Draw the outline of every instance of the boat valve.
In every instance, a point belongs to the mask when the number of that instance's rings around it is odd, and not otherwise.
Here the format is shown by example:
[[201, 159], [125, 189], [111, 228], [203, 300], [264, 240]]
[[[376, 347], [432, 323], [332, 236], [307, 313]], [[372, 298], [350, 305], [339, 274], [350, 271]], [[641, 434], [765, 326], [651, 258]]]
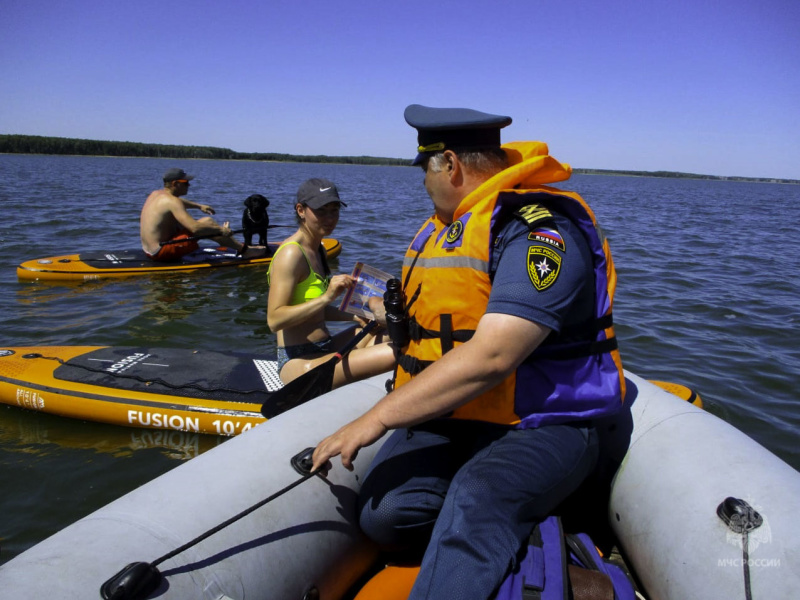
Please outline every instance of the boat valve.
[[736, 533], [748, 533], [762, 525], [763, 521], [763, 517], [749, 504], [744, 500], [732, 497], [727, 497], [717, 508], [717, 514], [730, 529]]
[[291, 465], [296, 471], [302, 475], [307, 475], [311, 473], [313, 465], [313, 453], [315, 448], [310, 446], [291, 458]]
[[728, 497], [717, 507], [717, 516], [734, 532], [742, 535], [742, 559], [744, 583], [745, 599], [752, 600], [751, 580], [749, 566], [750, 562], [748, 545], [750, 532], [763, 525], [763, 517], [746, 501], [738, 498]]

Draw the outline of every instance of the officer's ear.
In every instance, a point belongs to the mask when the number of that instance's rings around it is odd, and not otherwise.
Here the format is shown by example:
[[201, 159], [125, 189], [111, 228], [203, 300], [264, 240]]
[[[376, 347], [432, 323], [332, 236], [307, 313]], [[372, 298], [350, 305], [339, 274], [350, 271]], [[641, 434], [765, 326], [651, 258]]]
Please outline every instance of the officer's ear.
[[443, 170], [447, 173], [451, 180], [458, 176], [462, 167], [457, 155], [451, 150], [445, 150], [443, 154], [444, 160]]

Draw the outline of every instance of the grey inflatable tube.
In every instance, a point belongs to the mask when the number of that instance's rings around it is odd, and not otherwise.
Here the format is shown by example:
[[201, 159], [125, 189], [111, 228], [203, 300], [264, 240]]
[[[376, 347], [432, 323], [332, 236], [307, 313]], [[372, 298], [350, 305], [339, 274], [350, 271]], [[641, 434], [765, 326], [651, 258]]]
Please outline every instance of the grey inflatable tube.
[[[301, 478], [289, 463], [292, 456], [315, 444], [361, 414], [384, 395], [385, 374], [329, 393], [270, 420], [159, 477], [57, 533], [0, 567], [0, 589], [4, 598], [99, 599], [101, 585], [131, 562], [152, 562]], [[355, 498], [365, 471], [381, 442], [360, 451], [353, 473], [346, 471], [337, 460], [327, 478], [316, 476], [193, 547], [157, 566], [165, 578], [151, 597], [167, 599], [273, 598], [338, 597], [363, 573], [375, 557], [375, 550], [354, 524]]]

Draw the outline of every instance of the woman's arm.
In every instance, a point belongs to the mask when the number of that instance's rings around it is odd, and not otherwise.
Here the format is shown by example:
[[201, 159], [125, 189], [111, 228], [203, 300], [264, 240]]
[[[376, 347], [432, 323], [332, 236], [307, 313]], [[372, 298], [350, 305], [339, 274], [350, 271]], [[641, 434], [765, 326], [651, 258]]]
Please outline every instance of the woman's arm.
[[267, 321], [271, 331], [278, 331], [297, 326], [312, 320], [325, 321], [328, 304], [353, 284], [352, 276], [347, 275], [337, 275], [332, 278], [327, 290], [323, 295], [298, 305], [289, 305], [297, 284], [308, 276], [308, 266], [299, 246], [289, 245], [274, 257], [270, 277], [270, 287], [268, 301]]

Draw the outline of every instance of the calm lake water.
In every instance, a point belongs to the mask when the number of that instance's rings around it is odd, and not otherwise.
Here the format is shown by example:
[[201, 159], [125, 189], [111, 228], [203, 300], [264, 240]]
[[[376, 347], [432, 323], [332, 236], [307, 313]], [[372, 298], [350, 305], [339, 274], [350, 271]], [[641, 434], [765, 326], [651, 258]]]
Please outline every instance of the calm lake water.
[[[275, 338], [266, 325], [266, 288], [263, 268], [224, 269], [193, 275], [147, 277], [68, 284], [18, 282], [14, 268], [25, 259], [92, 250], [117, 250], [138, 247], [138, 216], [146, 194], [161, 186], [161, 174], [176, 165], [195, 175], [189, 198], [213, 205], [219, 218], [238, 228], [245, 197], [258, 192], [270, 198], [271, 223], [291, 225], [294, 195], [300, 182], [316, 175], [336, 181], [347, 205], [335, 235], [343, 244], [343, 253], [332, 265], [334, 271], [349, 272], [359, 259], [388, 272], [399, 273], [402, 253], [419, 225], [432, 211], [417, 168], [243, 162], [0, 155], [0, 320], [2, 345], [148, 345], [275, 354]], [[610, 238], [619, 278], [614, 314], [625, 367], [646, 378], [667, 380], [690, 386], [701, 395], [707, 409], [740, 428], [795, 467], [800, 469], [800, 410], [796, 388], [800, 378], [800, 245], [796, 240], [800, 218], [800, 186], [734, 182], [578, 175], [561, 186], [580, 192], [592, 206]], [[225, 440], [213, 436], [133, 429], [65, 419], [0, 405], [0, 564], [68, 524], [147, 481]], [[292, 229], [273, 229], [275, 240]]]

